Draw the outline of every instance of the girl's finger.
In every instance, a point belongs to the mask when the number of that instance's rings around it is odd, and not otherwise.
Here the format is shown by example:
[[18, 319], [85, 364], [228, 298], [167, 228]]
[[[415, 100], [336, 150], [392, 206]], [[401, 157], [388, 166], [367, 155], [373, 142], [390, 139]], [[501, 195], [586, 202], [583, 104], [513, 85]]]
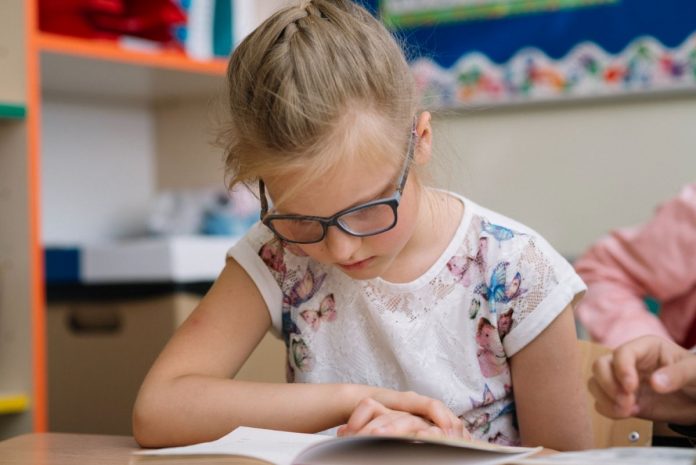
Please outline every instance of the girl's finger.
[[393, 405], [389, 405], [390, 408], [407, 412], [423, 417], [431, 421], [442, 430], [446, 432], [448, 436], [453, 437], [461, 436], [462, 423], [454, 413], [446, 406], [441, 401], [420, 395], [414, 392], [406, 392], [399, 395]]
[[392, 413], [380, 416], [371, 422], [363, 429], [356, 434], [361, 435], [383, 435], [387, 436], [410, 435], [416, 434], [419, 430], [428, 429], [433, 425], [419, 417], [401, 412], [392, 412]]
[[416, 438], [438, 438], [447, 437], [444, 431], [436, 426], [430, 426], [428, 429], [421, 430], [416, 433]]
[[379, 402], [369, 397], [360, 401], [352, 413], [343, 431], [343, 435], [352, 435], [363, 429], [367, 424], [380, 415], [388, 412], [389, 410]]

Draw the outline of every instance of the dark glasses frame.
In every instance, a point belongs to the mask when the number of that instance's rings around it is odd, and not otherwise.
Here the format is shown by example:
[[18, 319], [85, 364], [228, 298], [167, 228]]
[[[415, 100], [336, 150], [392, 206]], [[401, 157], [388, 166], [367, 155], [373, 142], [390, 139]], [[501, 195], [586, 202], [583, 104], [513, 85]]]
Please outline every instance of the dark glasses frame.
[[[378, 199], [359, 205], [342, 210], [329, 217], [297, 215], [268, 214], [268, 202], [265, 192], [265, 183], [259, 178], [259, 191], [261, 206], [260, 220], [282, 240], [289, 243], [308, 244], [321, 242], [326, 236], [329, 227], [335, 226], [347, 234], [357, 237], [366, 237], [376, 235], [388, 231], [396, 225], [398, 218], [397, 210], [405, 187], [410, 167], [414, 156], [416, 135], [415, 120], [410, 134], [407, 155], [396, 185], [396, 190], [392, 196], [386, 198]], [[348, 229], [340, 221], [341, 217], [360, 210], [373, 207], [379, 205], [386, 205], [392, 208], [394, 220], [389, 226], [367, 233], [357, 233]], [[316, 221], [322, 226], [322, 234], [318, 239], [309, 241], [300, 241], [288, 239], [276, 231], [273, 225], [273, 220]]]

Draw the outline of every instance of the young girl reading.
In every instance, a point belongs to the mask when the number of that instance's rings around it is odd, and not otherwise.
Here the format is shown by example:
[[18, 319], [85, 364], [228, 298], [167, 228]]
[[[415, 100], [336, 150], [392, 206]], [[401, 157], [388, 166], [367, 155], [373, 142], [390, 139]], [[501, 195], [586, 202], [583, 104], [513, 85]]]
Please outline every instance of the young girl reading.
[[[509, 444], [540, 445], [561, 450], [591, 446], [590, 424], [580, 372], [572, 310], [573, 300], [586, 289], [573, 270], [535, 231], [455, 194], [425, 187], [420, 170], [430, 160], [433, 140], [429, 113], [418, 112], [414, 84], [402, 52], [387, 30], [365, 10], [349, 1], [315, 0], [284, 9], [263, 23], [233, 52], [228, 71], [230, 124], [227, 162], [232, 184], [258, 185], [262, 204], [261, 221], [229, 251], [227, 264], [215, 284], [165, 348], [144, 381], [134, 409], [134, 435], [142, 446], [161, 446], [201, 442], [219, 437], [240, 425], [313, 433], [339, 426], [338, 434], [437, 434]], [[232, 378], [269, 328], [286, 341], [288, 384], [241, 382]]]

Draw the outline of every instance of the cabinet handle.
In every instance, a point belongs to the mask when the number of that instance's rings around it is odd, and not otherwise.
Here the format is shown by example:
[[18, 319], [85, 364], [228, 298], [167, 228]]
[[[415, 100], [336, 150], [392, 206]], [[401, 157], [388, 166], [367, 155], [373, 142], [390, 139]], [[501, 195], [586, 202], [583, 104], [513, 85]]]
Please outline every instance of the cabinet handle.
[[123, 324], [121, 316], [116, 309], [92, 309], [88, 311], [82, 310], [71, 310], [67, 318], [67, 326], [73, 333], [85, 335], [97, 334], [101, 335], [110, 334], [115, 334], [121, 331]]

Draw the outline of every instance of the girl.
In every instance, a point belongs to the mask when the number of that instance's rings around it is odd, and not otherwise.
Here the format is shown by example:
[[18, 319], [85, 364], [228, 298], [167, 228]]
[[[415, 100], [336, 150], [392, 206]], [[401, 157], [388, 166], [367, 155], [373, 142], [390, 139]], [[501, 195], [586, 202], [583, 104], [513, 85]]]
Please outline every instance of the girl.
[[[414, 85], [402, 52], [386, 29], [365, 10], [349, 1], [314, 0], [281, 10], [260, 26], [235, 51], [228, 66], [230, 120], [227, 161], [232, 183], [258, 184], [262, 204], [261, 221], [229, 252], [226, 266], [208, 294], [170, 341], [144, 381], [134, 409], [134, 436], [142, 446], [178, 445], [215, 439], [240, 425], [314, 433], [341, 425], [337, 434], [435, 434], [573, 450], [590, 445], [590, 424], [581, 380], [571, 305], [585, 287], [569, 265], [536, 232], [457, 195], [423, 186], [420, 170], [430, 160], [433, 136], [428, 112], [417, 113]], [[232, 379], [269, 327], [287, 343], [288, 384], [241, 382]]]

